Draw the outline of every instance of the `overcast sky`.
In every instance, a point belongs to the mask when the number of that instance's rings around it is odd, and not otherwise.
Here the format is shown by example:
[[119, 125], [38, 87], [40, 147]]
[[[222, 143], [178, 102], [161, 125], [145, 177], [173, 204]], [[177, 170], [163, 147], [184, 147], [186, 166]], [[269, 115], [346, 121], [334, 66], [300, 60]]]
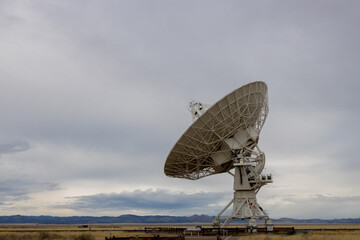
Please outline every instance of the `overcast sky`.
[[260, 80], [268, 83], [269, 114], [260, 137], [259, 147], [267, 154], [266, 173], [273, 173], [274, 183], [261, 188], [257, 200], [272, 218], [288, 217], [299, 218], [360, 218], [360, 130], [359, 126], [360, 118], [360, 2], [355, 0], [260, 1], [164, 0], [82, 1], [0, 0], [0, 215], [46, 215], [69, 216], [73, 215], [116, 216], [121, 214], [158, 215], [186, 215], [201, 214], [216, 215], [232, 197], [232, 178], [229, 174], [215, 175], [195, 181], [165, 177], [163, 168], [167, 155], [177, 140], [191, 123], [191, 116], [186, 107], [191, 99], [212, 104], [231, 91], [250, 82]]

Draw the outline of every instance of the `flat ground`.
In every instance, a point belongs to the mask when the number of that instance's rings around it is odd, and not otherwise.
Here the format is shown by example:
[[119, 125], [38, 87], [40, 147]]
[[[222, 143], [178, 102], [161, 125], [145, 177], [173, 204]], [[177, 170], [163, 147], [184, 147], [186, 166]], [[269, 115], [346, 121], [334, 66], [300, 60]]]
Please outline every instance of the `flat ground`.
[[[136, 232], [135, 230], [144, 230], [145, 227], [157, 227], [154, 225], [114, 225], [112, 228], [111, 225], [89, 225], [88, 227], [84, 227], [75, 225], [0, 225], [0, 240], [87, 240], [103, 240], [111, 235], [118, 237], [138, 237], [159, 235], [162, 236], [168, 236], [172, 234], [160, 233], [152, 233]], [[277, 239], [288, 240], [341, 240], [360, 240], [360, 224], [330, 224], [326, 225], [306, 224], [300, 225], [278, 225], [274, 226], [289, 227], [295, 227], [296, 230], [311, 230], [306, 233], [298, 233], [294, 235], [262, 234], [250, 234], [238, 236], [233, 236], [227, 240], [273, 240]], [[216, 236], [197, 236], [197, 233], [193, 233], [193, 237], [189, 234], [185, 236], [185, 240], [216, 240]], [[161, 227], [194, 227], [194, 225], [186, 225], [182, 226], [176, 225], [161, 225]], [[222, 236], [222, 239], [224, 239], [231, 236]], [[129, 232], [124, 230], [134, 230]], [[333, 229], [332, 231], [328, 231], [328, 229]]]

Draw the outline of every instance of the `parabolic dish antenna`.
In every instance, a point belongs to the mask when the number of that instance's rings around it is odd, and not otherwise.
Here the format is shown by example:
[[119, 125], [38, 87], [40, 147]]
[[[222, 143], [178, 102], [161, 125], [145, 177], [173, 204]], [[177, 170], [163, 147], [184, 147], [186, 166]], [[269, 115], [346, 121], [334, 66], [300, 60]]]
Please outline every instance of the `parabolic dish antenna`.
[[[264, 218], [267, 225], [272, 225], [267, 213], [261, 208], [256, 199], [256, 194], [262, 186], [273, 181], [270, 175], [262, 175], [265, 163], [265, 154], [258, 148], [259, 135], [268, 113], [268, 104], [267, 87], [264, 82], [252, 82], [237, 89], [227, 95], [211, 106], [197, 102], [192, 101], [189, 105], [193, 120], [192, 124], [179, 139], [170, 152], [166, 160], [164, 171], [167, 176], [195, 180], [207, 176], [227, 172], [234, 177], [234, 197], [230, 202], [215, 218], [214, 225], [225, 227], [234, 219], [249, 219], [249, 226], [256, 226], [256, 219]], [[232, 205], [232, 210], [230, 214], [225, 213]]]

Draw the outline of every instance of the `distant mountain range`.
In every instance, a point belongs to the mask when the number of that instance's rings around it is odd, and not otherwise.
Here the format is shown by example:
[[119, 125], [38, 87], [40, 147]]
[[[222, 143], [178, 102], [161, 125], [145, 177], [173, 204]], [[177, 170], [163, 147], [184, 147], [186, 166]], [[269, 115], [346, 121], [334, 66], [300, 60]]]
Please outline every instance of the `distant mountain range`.
[[[120, 223], [153, 224], [157, 223], [162, 224], [171, 223], [169, 224], [186, 223], [201, 223], [208, 224], [212, 223], [214, 216], [200, 215], [195, 215], [186, 217], [182, 216], [162, 216], [158, 215], [150, 216], [124, 215], [113, 217], [105, 216], [101, 217], [83, 216], [60, 217], [52, 216], [30, 216], [15, 215], [11, 216], [0, 216], [0, 224], [103, 224]], [[279, 219], [272, 219], [274, 224], [360, 224], [360, 218], [334, 219], [327, 220], [323, 219], [303, 219], [281, 218]], [[246, 221], [242, 221], [242, 223], [246, 223]]]

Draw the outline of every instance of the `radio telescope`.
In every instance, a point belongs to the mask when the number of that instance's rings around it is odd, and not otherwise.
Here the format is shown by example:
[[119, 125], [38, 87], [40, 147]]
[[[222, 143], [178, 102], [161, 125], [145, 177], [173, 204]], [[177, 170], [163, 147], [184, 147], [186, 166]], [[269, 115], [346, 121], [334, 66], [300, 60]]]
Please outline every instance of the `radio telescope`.
[[265, 225], [273, 226], [268, 215], [258, 203], [255, 196], [263, 185], [272, 182], [272, 176], [262, 174], [265, 163], [265, 156], [258, 146], [259, 136], [268, 113], [268, 106], [267, 85], [260, 81], [250, 83], [239, 88], [230, 93], [211, 106], [194, 101], [190, 102], [189, 107], [193, 120], [192, 124], [179, 139], [170, 152], [165, 162], [164, 171], [167, 176], [194, 180], [208, 176], [227, 172], [235, 178], [233, 186], [234, 192], [233, 199], [219, 212], [214, 221], [215, 226], [226, 227], [233, 219], [249, 219], [248, 226], [256, 226], [256, 219], [265, 219]]

